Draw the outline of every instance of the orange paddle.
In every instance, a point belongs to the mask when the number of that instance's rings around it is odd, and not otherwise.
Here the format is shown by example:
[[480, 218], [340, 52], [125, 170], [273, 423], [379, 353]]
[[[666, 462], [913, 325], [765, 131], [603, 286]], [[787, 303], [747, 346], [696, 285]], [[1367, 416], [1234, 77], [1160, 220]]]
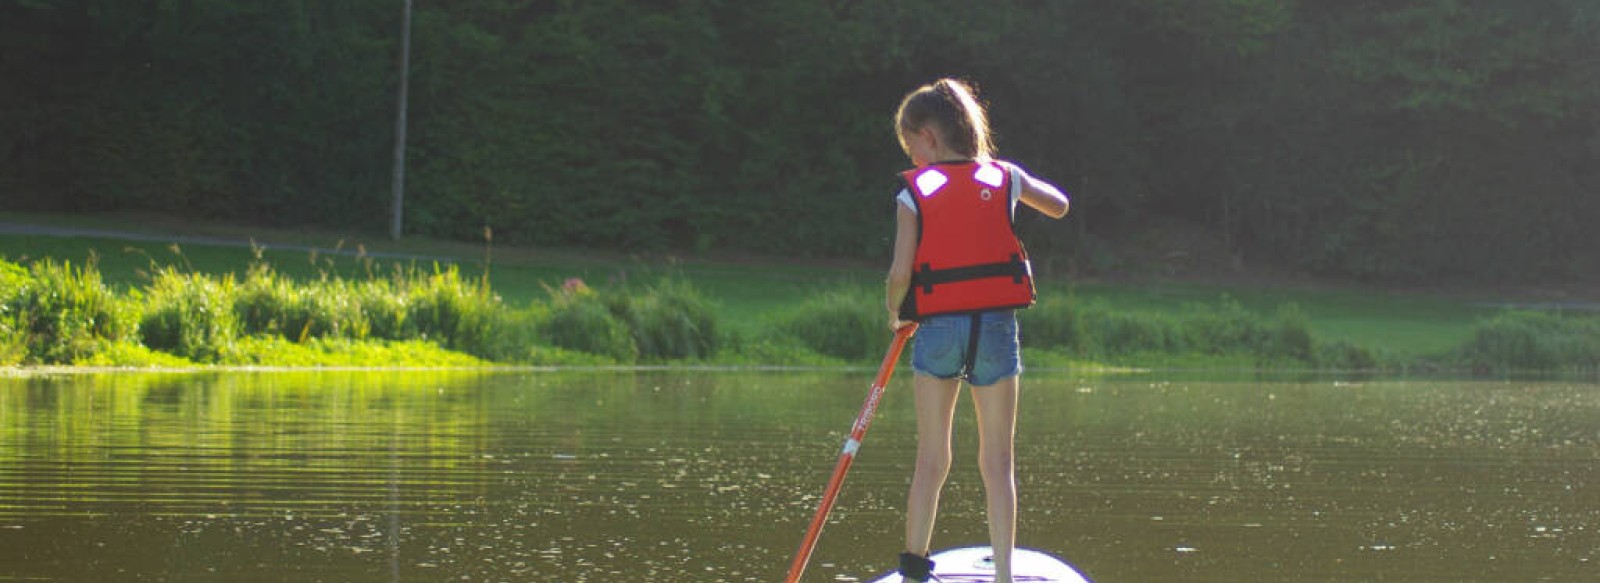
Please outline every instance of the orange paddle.
[[826, 488], [822, 500], [788, 572], [785, 583], [795, 583], [799, 581], [820, 536], [821, 531], [842, 487], [845, 476], [854, 460], [855, 455], [876, 412], [879, 403], [905, 344], [915, 332], [917, 325], [913, 323], [899, 328], [878, 371], [876, 379], [856, 419], [849, 437], [845, 442], [836, 466]]

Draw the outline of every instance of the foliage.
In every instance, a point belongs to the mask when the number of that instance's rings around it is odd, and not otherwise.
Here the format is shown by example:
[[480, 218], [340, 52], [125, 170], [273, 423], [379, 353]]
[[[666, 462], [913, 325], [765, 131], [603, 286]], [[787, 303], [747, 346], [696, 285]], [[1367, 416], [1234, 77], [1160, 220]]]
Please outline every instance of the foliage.
[[705, 359], [715, 353], [718, 343], [715, 307], [688, 282], [680, 278], [670, 278], [662, 281], [637, 294], [623, 292], [606, 296], [606, 305], [613, 315], [631, 333], [640, 358], [647, 361], [659, 361]]
[[[889, 252], [889, 174], [905, 165], [885, 121], [900, 94], [941, 74], [971, 77], [991, 103], [1003, 152], [1074, 192], [1074, 228], [1021, 225], [1043, 266], [1080, 270], [1136, 268], [1118, 256], [1120, 234], [1172, 216], [1217, 233], [1236, 257], [1340, 276], [1382, 280], [1582, 277], [1600, 267], [1600, 248], [1587, 244], [1589, 226], [1600, 220], [1600, 137], [1600, 38], [1591, 5], [1571, 0], [1418, 0], [1334, 2], [1283, 0], [1131, 0], [1126, 2], [824, 3], [771, 0], [652, 3], [624, 0], [542, 3], [474, 0], [415, 6], [406, 231], [473, 240], [488, 225], [506, 242], [636, 249], [753, 250], [804, 256], [881, 257]], [[147, 210], [294, 225], [313, 223], [380, 230], [388, 215], [400, 7], [385, 1], [132, 3], [110, 0], [29, 0], [0, 8], [0, 193], [20, 208], [60, 211]]]
[[216, 278], [204, 275], [185, 273], [169, 268], [158, 272], [147, 291], [141, 329], [145, 346], [197, 361], [214, 361], [224, 349], [240, 335], [240, 326], [235, 314], [236, 286], [231, 276]]
[[783, 335], [795, 338], [803, 346], [819, 354], [850, 361], [871, 361], [880, 357], [889, 337], [887, 313], [882, 307], [881, 295], [863, 291], [858, 288], [844, 288], [821, 292], [811, 296], [778, 322], [776, 327]]
[[152, 349], [143, 344], [127, 340], [114, 342], [103, 341], [90, 356], [77, 360], [73, 364], [81, 366], [98, 367], [149, 368], [167, 368], [178, 369], [195, 367], [197, 363], [183, 357]]
[[1600, 370], [1600, 316], [1513, 310], [1486, 320], [1479, 324], [1471, 339], [1458, 350], [1461, 360], [1480, 371], [1547, 370]]
[[50, 364], [64, 364], [93, 355], [102, 342], [128, 340], [138, 328], [137, 315], [127, 302], [104, 285], [95, 266], [75, 267], [70, 264], [45, 260], [32, 263], [25, 278], [9, 267], [0, 270], [10, 289], [0, 290], [0, 348], [14, 360], [19, 340], [26, 349], [26, 361]]
[[[323, 279], [302, 284], [281, 276], [263, 264], [252, 267], [238, 287], [232, 308], [245, 335], [274, 334], [299, 343], [311, 338], [335, 337], [366, 338], [371, 332], [370, 318], [375, 307], [386, 332], [395, 333], [394, 320], [403, 317], [383, 308], [393, 308], [376, 297], [394, 297], [382, 291], [382, 281], [357, 284], [341, 279]], [[377, 293], [360, 293], [364, 288], [378, 287]], [[369, 307], [363, 300], [374, 302], [377, 306]], [[398, 335], [384, 336], [380, 338], [399, 339]]]
[[467, 354], [442, 349], [435, 343], [418, 340], [400, 341], [361, 341], [340, 337], [314, 338], [304, 342], [294, 342], [275, 335], [242, 338], [228, 347], [225, 362], [230, 364], [299, 367], [357, 366], [362, 367], [469, 367], [485, 366], [489, 363]]
[[[142, 288], [119, 290], [104, 286], [97, 269], [41, 259], [25, 267], [0, 260], [0, 363], [178, 367], [197, 365], [470, 367], [496, 363], [579, 366], [706, 362], [723, 364], [834, 366], [875, 362], [888, 335], [875, 288], [842, 284], [738, 327], [727, 326], [724, 310], [685, 278], [676, 275], [638, 288], [592, 289], [576, 278], [548, 291], [548, 298], [519, 307], [506, 305], [481, 281], [465, 281], [454, 266], [425, 270], [402, 266], [358, 280], [329, 275], [295, 281], [257, 265], [238, 283], [232, 275], [212, 276], [170, 267], [158, 269]], [[1046, 366], [1092, 367], [1096, 365], [1206, 367], [1470, 370], [1483, 373], [1522, 370], [1592, 370], [1600, 366], [1600, 317], [1583, 313], [1510, 311], [1480, 322], [1467, 341], [1446, 353], [1396, 356], [1357, 342], [1313, 334], [1310, 311], [1288, 302], [1260, 311], [1226, 295], [1218, 301], [1138, 309], [1114, 308], [1103, 298], [1050, 295], [1035, 308], [1021, 312], [1023, 343]]]
[[1225, 297], [1214, 304], [1191, 304], [1177, 312], [1157, 313], [1109, 309], [1103, 302], [1082, 302], [1048, 299], [1021, 314], [1023, 344], [1064, 350], [1079, 357], [1105, 359], [1123, 363], [1148, 362], [1153, 355], [1194, 355], [1208, 358], [1247, 357], [1260, 367], [1318, 367], [1350, 370], [1375, 368], [1379, 364], [1372, 352], [1344, 341], [1320, 342], [1311, 334], [1308, 317], [1295, 304], [1284, 304], [1270, 317], [1249, 311], [1235, 300]]
[[544, 327], [544, 332], [550, 343], [559, 348], [601, 355], [620, 362], [632, 362], [638, 358], [639, 350], [637, 343], [627, 326], [606, 304], [599, 296], [591, 292], [567, 294], [553, 298], [550, 316]]

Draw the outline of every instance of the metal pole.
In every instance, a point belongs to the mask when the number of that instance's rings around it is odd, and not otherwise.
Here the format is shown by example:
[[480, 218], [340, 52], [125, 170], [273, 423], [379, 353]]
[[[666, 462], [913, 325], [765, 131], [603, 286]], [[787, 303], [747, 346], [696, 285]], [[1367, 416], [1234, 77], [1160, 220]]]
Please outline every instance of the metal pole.
[[390, 225], [391, 238], [397, 240], [401, 238], [404, 201], [405, 160], [408, 99], [410, 38], [412, 8], [413, 0], [405, 0], [402, 33], [402, 49], [396, 122], [392, 187], [392, 213]]

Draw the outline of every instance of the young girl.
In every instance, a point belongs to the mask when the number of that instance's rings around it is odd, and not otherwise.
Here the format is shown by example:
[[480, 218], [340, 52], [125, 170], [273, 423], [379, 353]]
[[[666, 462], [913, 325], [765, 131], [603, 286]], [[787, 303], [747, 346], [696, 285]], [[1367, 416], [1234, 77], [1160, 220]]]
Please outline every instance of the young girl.
[[912, 357], [918, 436], [917, 459], [907, 503], [906, 552], [901, 555], [901, 574], [906, 581], [926, 581], [933, 566], [928, 558], [939, 497], [951, 464], [951, 428], [962, 379], [971, 385], [979, 427], [979, 464], [985, 488], [997, 583], [1010, 583], [1016, 519], [1013, 442], [1021, 365], [1015, 309], [1033, 304], [1034, 292], [1028, 258], [1013, 230], [1015, 208], [1018, 201], [1056, 219], [1067, 214], [1068, 198], [1056, 187], [1007, 162], [994, 159], [985, 111], [966, 84], [950, 78], [913, 90], [903, 99], [894, 121], [900, 143], [916, 168], [902, 174], [906, 184], [897, 197], [897, 229], [893, 263], [887, 279], [887, 306], [892, 329], [919, 321]]

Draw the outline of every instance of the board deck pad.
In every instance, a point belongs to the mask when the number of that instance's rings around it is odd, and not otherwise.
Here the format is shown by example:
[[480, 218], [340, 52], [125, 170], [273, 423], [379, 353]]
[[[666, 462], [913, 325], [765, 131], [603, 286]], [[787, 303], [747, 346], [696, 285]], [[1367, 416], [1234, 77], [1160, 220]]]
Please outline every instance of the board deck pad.
[[[994, 570], [991, 549], [985, 546], [975, 546], [950, 549], [936, 552], [929, 558], [935, 562], [934, 580], [946, 583], [989, 583], [993, 581]], [[1012, 578], [1015, 583], [1091, 583], [1068, 563], [1047, 553], [1029, 549], [1018, 548], [1013, 550], [1012, 563]], [[870, 583], [902, 583], [902, 579], [896, 571], [870, 580]]]

